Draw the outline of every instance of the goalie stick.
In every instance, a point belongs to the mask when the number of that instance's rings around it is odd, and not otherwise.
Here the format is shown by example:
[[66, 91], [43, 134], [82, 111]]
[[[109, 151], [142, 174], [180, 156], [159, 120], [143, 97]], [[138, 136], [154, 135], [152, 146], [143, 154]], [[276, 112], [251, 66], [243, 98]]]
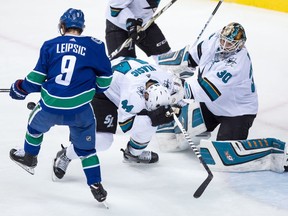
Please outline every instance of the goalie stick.
[[[145, 31], [158, 17], [162, 14], [173, 4], [178, 0], [172, 0], [165, 6], [156, 14], [142, 27], [139, 29], [138, 34], [141, 31]], [[113, 58], [129, 44], [132, 42], [132, 38], [130, 37], [124, 41], [121, 46], [120, 46], [108, 56], [110, 60]]]
[[[193, 196], [195, 197], [193, 198], [199, 198], [203, 193], [213, 178], [213, 175], [207, 164], [206, 164], [201, 155], [195, 144], [193, 142], [189, 135], [184, 128], [174, 112], [171, 110], [173, 117], [177, 125], [180, 129], [191, 148], [198, 158], [204, 167], [208, 174], [208, 176], [198, 188], [195, 192]], [[170, 114], [169, 112], [168, 116]]]
[[204, 31], [210, 22], [213, 17], [216, 13], [224, 0], [220, 0], [217, 4], [215, 8], [210, 16], [208, 20], [205, 24], [203, 29], [201, 31], [196, 40], [192, 46], [194, 47], [198, 42]]

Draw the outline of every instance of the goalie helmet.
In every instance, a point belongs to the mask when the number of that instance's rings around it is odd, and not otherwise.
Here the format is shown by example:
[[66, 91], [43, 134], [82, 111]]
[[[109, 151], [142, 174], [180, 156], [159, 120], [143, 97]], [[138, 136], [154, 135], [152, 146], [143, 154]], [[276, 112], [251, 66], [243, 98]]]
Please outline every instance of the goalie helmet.
[[[67, 29], [72, 28], [77, 28], [81, 30], [81, 34], [85, 27], [84, 23], [85, 21], [84, 17], [84, 13], [81, 10], [70, 8], [68, 10], [64, 12], [64, 14], [60, 17], [59, 26], [60, 33], [63, 35], [65, 33]], [[62, 30], [63, 30], [63, 34], [62, 33], [61, 29]], [[62, 29], [63, 27], [64, 29]]]
[[220, 34], [220, 48], [221, 52], [228, 53], [236, 52], [240, 51], [243, 47], [247, 39], [246, 36], [245, 31], [242, 25], [238, 23], [232, 22], [223, 28]]
[[144, 95], [145, 95], [145, 101], [146, 109], [149, 111], [156, 110], [158, 107], [168, 105], [170, 104], [170, 94], [169, 90], [165, 87], [159, 84], [160, 83], [156, 83], [154, 84], [153, 84], [147, 88]]

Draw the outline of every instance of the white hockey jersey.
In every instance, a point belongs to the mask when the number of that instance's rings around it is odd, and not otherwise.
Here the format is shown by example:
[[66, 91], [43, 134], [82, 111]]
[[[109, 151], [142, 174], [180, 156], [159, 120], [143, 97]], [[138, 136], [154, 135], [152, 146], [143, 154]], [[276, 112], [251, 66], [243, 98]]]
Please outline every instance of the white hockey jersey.
[[198, 65], [198, 77], [193, 76], [193, 77], [187, 79], [185, 85], [185, 94], [188, 99], [193, 93], [195, 101], [204, 102], [212, 113], [218, 116], [230, 116], [230, 117], [248, 114], [256, 114], [258, 110], [258, 98], [253, 76], [252, 64], [247, 50], [245, 47], [240, 51], [223, 60], [216, 53], [219, 46], [219, 33], [215, 33], [206, 40], [205, 40], [198, 45], [190, 48], [189, 52], [194, 60]]
[[118, 118], [119, 122], [124, 122], [132, 118], [143, 109], [146, 109], [144, 96], [144, 92], [146, 89], [146, 82], [151, 79], [156, 81], [168, 88], [171, 94], [173, 93], [174, 89], [174, 82], [172, 74], [162, 70], [161, 68], [157, 67], [139, 59], [131, 58], [127, 58], [120, 57], [112, 61], [113, 78], [109, 89], [105, 91], [105, 95], [118, 107]]
[[129, 18], [137, 19], [140, 18], [143, 20], [143, 24], [145, 24], [153, 15], [157, 8], [159, 4], [160, 0], [109, 0], [109, 1], [106, 12], [106, 19], [107, 19], [115, 25], [125, 30], [126, 30], [126, 20]]

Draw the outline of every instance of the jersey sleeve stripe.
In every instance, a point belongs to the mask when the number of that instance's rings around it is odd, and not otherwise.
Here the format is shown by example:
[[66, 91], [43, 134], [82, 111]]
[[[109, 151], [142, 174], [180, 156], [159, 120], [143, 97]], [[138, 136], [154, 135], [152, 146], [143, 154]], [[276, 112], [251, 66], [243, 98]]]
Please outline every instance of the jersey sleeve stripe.
[[221, 92], [215, 87], [217, 86], [214, 86], [212, 82], [210, 82], [205, 76], [204, 78], [200, 77], [198, 78], [198, 82], [201, 87], [205, 92], [207, 95], [211, 100], [211, 101], [215, 101], [217, 98], [221, 96]]

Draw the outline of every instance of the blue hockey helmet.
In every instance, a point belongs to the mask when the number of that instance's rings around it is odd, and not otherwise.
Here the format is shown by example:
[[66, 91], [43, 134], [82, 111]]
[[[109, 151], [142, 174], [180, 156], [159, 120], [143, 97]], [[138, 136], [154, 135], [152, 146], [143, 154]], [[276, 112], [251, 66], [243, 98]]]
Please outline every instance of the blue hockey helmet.
[[72, 28], [77, 28], [82, 30], [85, 28], [84, 21], [85, 23], [84, 14], [82, 11], [77, 9], [69, 8], [60, 18], [60, 25], [65, 25], [63, 26], [67, 29]]

